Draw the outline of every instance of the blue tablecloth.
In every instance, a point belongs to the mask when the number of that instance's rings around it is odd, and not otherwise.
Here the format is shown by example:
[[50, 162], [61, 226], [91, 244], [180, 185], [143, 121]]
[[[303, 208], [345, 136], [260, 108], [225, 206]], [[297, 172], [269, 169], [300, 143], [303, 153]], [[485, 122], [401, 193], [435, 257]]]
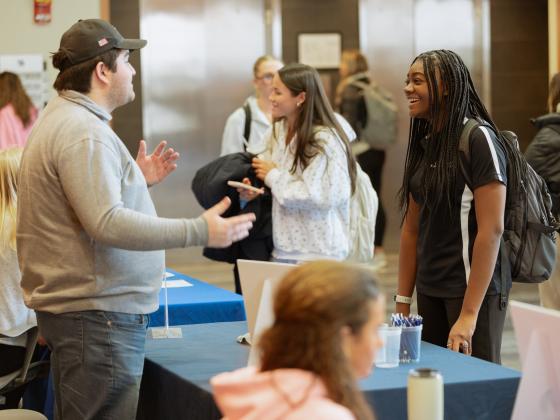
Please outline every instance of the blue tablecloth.
[[[236, 343], [235, 338], [247, 330], [245, 321], [199, 325], [183, 326], [183, 339], [147, 340], [146, 359], [141, 388], [137, 420], [162, 418], [187, 419], [219, 419], [220, 414], [212, 398], [209, 379], [218, 373], [233, 370], [246, 365], [249, 350], [247, 346]], [[430, 367], [440, 370], [444, 379], [445, 391], [445, 418], [456, 420], [488, 419], [497, 420], [510, 418], [520, 376], [520, 372], [460, 354], [426, 343], [422, 343], [421, 363], [403, 365], [392, 369], [375, 369], [374, 374], [361, 382], [360, 387], [375, 410], [378, 420], [393, 420], [406, 419], [406, 382], [409, 369], [417, 367]]]
[[[236, 321], [246, 320], [243, 301], [241, 296], [221, 288], [208, 284], [172, 270], [167, 269], [167, 272], [172, 273], [174, 277], [168, 277], [167, 280], [184, 280], [193, 285], [189, 287], [168, 288], [168, 300], [170, 325], [178, 325]], [[24, 400], [24, 407], [43, 412], [49, 420], [54, 420], [54, 394], [52, 380], [49, 376], [48, 385], [46, 380], [42, 383], [37, 382], [30, 386], [28, 393]], [[162, 289], [159, 296], [160, 300], [159, 310], [150, 315], [150, 327], [164, 326], [164, 290]], [[42, 405], [44, 409], [40, 410]]]
[[[183, 274], [168, 269], [167, 272], [171, 273], [174, 277], [168, 277], [167, 280], [184, 280], [191, 284], [191, 287], [167, 288], [168, 297], [169, 317], [170, 325], [181, 325], [220, 322], [241, 321], [246, 320], [242, 296], [236, 294], [229, 291], [203, 282]], [[162, 288], [159, 295], [160, 306], [158, 310], [150, 315], [150, 327], [164, 326], [164, 289]]]

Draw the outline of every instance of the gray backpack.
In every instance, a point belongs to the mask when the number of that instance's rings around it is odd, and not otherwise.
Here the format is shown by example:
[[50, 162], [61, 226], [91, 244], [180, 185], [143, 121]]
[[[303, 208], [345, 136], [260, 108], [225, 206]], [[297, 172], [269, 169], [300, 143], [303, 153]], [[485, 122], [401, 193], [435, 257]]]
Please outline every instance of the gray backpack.
[[[502, 285], [504, 281], [505, 268], [510, 268], [512, 280], [516, 282], [527, 283], [539, 283], [548, 279], [554, 269], [556, 253], [556, 232], [558, 228], [558, 224], [552, 213], [552, 202], [545, 182], [530, 166], [519, 152], [527, 167], [527, 172], [522, 182], [521, 190], [518, 196], [514, 200], [510, 200], [512, 204], [505, 210], [504, 231], [500, 246], [500, 252], [502, 275]], [[459, 144], [459, 150], [465, 154], [470, 163], [469, 139], [473, 130], [484, 124], [476, 120], [470, 118], [463, 128]], [[508, 141], [516, 145], [519, 151], [517, 136], [512, 131], [501, 131], [500, 134]], [[467, 185], [471, 185], [470, 171], [461, 164], [461, 170], [466, 180]]]
[[397, 138], [397, 122], [398, 110], [391, 94], [374, 83], [369, 83], [355, 81], [350, 84], [359, 88], [363, 96], [367, 111], [367, 122], [365, 126], [361, 131], [360, 140], [366, 141], [371, 146], [378, 149], [383, 149], [395, 143]]
[[357, 263], [364, 263], [373, 261], [373, 257], [375, 238], [375, 227], [378, 208], [378, 196], [371, 183], [369, 176], [363, 171], [358, 163], [356, 163], [357, 174], [356, 177], [356, 188], [350, 200], [349, 247], [349, 251], [348, 260]]

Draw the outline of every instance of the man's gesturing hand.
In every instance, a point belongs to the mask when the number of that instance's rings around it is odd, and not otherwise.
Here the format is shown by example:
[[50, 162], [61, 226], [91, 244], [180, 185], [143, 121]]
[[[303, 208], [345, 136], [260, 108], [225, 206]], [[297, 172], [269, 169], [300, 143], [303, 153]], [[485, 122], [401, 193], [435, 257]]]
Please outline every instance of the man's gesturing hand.
[[208, 225], [208, 247], [221, 248], [230, 246], [234, 242], [236, 242], [248, 236], [250, 230], [256, 217], [254, 213], [250, 213], [226, 218], [220, 217], [229, 207], [231, 203], [229, 197], [224, 197], [220, 202], [202, 214]]
[[137, 163], [143, 173], [149, 187], [156, 184], [163, 180], [172, 172], [177, 168], [177, 162], [179, 158], [179, 153], [175, 152], [173, 148], [166, 148], [167, 142], [162, 140], [150, 155], [147, 154], [147, 146], [145, 141], [141, 139], [136, 160]]

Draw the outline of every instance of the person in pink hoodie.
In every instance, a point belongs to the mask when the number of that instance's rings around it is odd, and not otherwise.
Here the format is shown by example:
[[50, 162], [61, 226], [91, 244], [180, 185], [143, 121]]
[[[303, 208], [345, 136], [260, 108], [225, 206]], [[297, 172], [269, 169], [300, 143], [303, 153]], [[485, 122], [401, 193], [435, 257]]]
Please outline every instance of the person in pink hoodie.
[[296, 267], [282, 280], [276, 292], [274, 303], [275, 320], [273, 326], [264, 332], [258, 341], [261, 363], [259, 368], [249, 367], [215, 376], [211, 381], [215, 400], [226, 420], [280, 419], [291, 420], [325, 419], [334, 420], [367, 420], [375, 418], [358, 386], [357, 380], [367, 376], [371, 371], [377, 349], [383, 344], [376, 331], [384, 319], [385, 303], [370, 272], [340, 262], [330, 261], [316, 261]]
[[0, 75], [0, 149], [6, 149], [12, 147], [23, 147], [25, 143], [38, 114], [23, 86], [20, 79], [16, 74], [9, 72], [2, 72]]

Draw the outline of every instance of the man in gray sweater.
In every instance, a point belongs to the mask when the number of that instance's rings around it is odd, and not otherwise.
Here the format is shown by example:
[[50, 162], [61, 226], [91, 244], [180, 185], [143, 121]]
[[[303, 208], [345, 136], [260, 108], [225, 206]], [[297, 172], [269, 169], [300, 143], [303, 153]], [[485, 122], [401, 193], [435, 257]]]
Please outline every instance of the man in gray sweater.
[[158, 218], [147, 187], [162, 181], [175, 167], [178, 154], [161, 143], [152, 155], [146, 155], [146, 145], [142, 141], [136, 162], [109, 124], [111, 111], [135, 99], [132, 82], [135, 71], [128, 61], [130, 51], [144, 47], [147, 41], [126, 39], [109, 23], [98, 19], [81, 20], [62, 35], [59, 49], [53, 56], [53, 66], [60, 70], [54, 85], [59, 94], [45, 108], [34, 127], [23, 156], [19, 178], [17, 244], [25, 303], [36, 311], [40, 332], [52, 350], [51, 361], [55, 392], [56, 419], [135, 418], [139, 387], [143, 368], [147, 315], [158, 308], [158, 294], [164, 272], [164, 249], [200, 245], [224, 247], [247, 236], [254, 218], [252, 214], [225, 219], [219, 216], [230, 206], [227, 198], [195, 220]]

